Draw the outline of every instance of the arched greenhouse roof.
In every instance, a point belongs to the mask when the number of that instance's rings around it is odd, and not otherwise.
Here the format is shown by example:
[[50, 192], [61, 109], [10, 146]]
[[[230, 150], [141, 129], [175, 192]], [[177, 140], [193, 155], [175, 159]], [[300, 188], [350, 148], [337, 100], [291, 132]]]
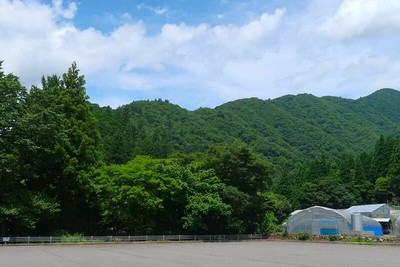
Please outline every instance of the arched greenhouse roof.
[[317, 217], [314, 218], [319, 218], [319, 217], [323, 218], [328, 217], [333, 217], [342, 218], [342, 219], [350, 224], [351, 222], [351, 214], [345, 211], [337, 210], [321, 206], [314, 206], [301, 210], [300, 210], [295, 213], [290, 217], [288, 221], [295, 221], [308, 214], [313, 214]]

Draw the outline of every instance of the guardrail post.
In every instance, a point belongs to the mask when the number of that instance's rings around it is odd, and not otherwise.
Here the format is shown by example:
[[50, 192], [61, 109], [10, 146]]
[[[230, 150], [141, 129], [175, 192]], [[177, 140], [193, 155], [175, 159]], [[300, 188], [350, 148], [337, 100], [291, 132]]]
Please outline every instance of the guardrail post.
[[181, 240], [181, 235], [179, 235], [179, 243]]
[[50, 236], [49, 241], [51, 245], [52, 242], [52, 236]]
[[130, 242], [131, 241], [130, 234], [128, 237], [128, 242]]
[[30, 236], [28, 236], [28, 244], [30, 244]]

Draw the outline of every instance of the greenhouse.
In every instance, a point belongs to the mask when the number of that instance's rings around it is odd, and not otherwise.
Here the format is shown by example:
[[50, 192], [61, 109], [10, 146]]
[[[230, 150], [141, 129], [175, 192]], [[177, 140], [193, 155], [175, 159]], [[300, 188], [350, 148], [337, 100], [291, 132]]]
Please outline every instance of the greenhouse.
[[391, 219], [391, 214], [393, 211], [389, 205], [387, 204], [370, 204], [366, 205], [359, 205], [353, 206], [345, 210], [351, 214], [361, 214], [371, 218], [373, 218], [381, 224], [382, 228], [384, 234], [390, 234], [393, 230], [393, 226], [394, 226], [392, 222], [396, 222], [396, 219]]
[[396, 235], [398, 237], [400, 237], [400, 210], [391, 210], [390, 214], [390, 218], [392, 223], [392, 233]]
[[353, 206], [347, 209], [346, 211], [350, 213], [350, 214], [359, 213], [368, 217], [377, 218], [388, 218], [390, 217], [391, 209], [389, 205], [387, 204], [371, 204], [369, 205], [359, 205]]
[[400, 237], [400, 217], [397, 217], [395, 224], [395, 235], [398, 237]]
[[305, 232], [316, 235], [332, 235], [330, 234], [353, 235], [355, 234], [369, 236], [379, 236], [383, 234], [382, 228], [380, 223], [374, 219], [365, 216], [361, 214], [352, 214], [345, 210], [337, 210], [319, 206], [314, 206], [306, 209], [293, 212], [287, 222], [286, 226], [289, 234], [294, 234], [302, 232]]

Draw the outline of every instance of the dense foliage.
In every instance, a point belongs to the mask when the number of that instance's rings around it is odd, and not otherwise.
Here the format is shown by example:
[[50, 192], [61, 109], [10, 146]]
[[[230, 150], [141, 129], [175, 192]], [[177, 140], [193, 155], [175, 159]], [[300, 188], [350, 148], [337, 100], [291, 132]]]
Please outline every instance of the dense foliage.
[[331, 97], [318, 98], [310, 95], [288, 96], [273, 100], [246, 99], [228, 103], [214, 109], [201, 108], [195, 111], [188, 111], [166, 101], [140, 101], [114, 109], [90, 104], [85, 91], [85, 80], [74, 62], [64, 75], [43, 77], [41, 88], [34, 86], [29, 90], [23, 87], [16, 76], [0, 72], [0, 235], [44, 235], [62, 233], [103, 234], [162, 234], [185, 233], [211, 234], [246, 233], [269, 233], [285, 220], [292, 210], [315, 205], [342, 208], [355, 204], [378, 202], [391, 202], [397, 204], [400, 193], [400, 138], [398, 121], [400, 93], [390, 89], [384, 89], [364, 98], [353, 100]]
[[246, 143], [256, 152], [261, 154], [271, 162], [277, 165], [289, 164], [293, 165], [313, 159], [324, 153], [331, 158], [338, 157], [344, 152], [357, 154], [370, 151], [380, 135], [395, 136], [400, 134], [398, 119], [400, 112], [400, 92], [389, 89], [382, 89], [367, 97], [353, 100], [336, 97], [324, 97], [320, 98], [306, 94], [295, 96], [288, 95], [274, 100], [261, 100], [256, 98], [244, 99], [224, 104], [214, 109], [203, 108], [193, 111], [188, 111], [166, 101], [139, 101], [114, 109], [93, 105], [93, 111], [98, 119], [105, 149], [105, 162], [110, 163], [127, 163], [134, 155], [143, 154], [161, 158], [174, 152], [191, 153], [206, 151], [211, 145], [239, 141]]
[[1, 185], [0, 220], [3, 233], [20, 234], [25, 232], [34, 233], [46, 232], [50, 230], [68, 229], [74, 231], [85, 231], [84, 226], [96, 213], [91, 206], [92, 199], [94, 192], [92, 183], [94, 171], [99, 165], [100, 155], [99, 147], [100, 135], [97, 129], [96, 119], [90, 111], [84, 86], [85, 82], [83, 76], [79, 76], [76, 64], [73, 64], [69, 70], [61, 77], [54, 75], [42, 78], [42, 90], [34, 86], [29, 92], [19, 84], [18, 78], [11, 74], [0, 73], [1, 111], [2, 116], [0, 128], [0, 177]]

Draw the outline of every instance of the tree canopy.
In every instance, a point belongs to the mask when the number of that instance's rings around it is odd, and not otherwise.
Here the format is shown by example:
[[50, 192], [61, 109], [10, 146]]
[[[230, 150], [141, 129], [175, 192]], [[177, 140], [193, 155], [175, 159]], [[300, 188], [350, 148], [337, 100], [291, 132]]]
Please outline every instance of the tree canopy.
[[[388, 109], [395, 114], [400, 113], [400, 106], [394, 104], [400, 93], [394, 90], [383, 89], [365, 98], [350, 100], [332, 97], [319, 98], [311, 95], [285, 96], [274, 100], [246, 99], [230, 102], [213, 109], [204, 108], [194, 111], [188, 111], [166, 101], [138, 101], [115, 109], [89, 104], [84, 77], [74, 62], [63, 75], [42, 76], [42, 85], [26, 89], [15, 75], [3, 72], [0, 62], [0, 235], [44, 235], [62, 233], [101, 234], [183, 234], [270, 233], [284, 221], [292, 210], [317, 205], [335, 208], [345, 208], [351, 205], [378, 202], [398, 203], [400, 195], [400, 141], [398, 120]], [[383, 108], [379, 101], [388, 106]]]

